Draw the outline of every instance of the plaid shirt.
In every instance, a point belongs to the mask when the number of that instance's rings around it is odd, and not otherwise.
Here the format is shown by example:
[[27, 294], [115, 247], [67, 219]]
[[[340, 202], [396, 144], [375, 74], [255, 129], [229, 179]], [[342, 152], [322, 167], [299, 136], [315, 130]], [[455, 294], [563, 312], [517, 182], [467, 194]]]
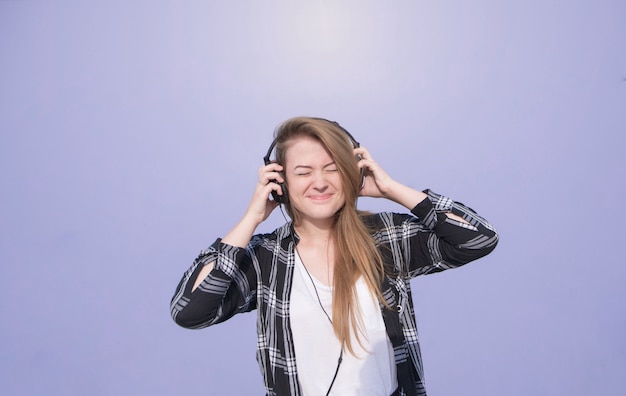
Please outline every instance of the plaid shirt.
[[[270, 233], [254, 235], [246, 249], [225, 244], [219, 239], [210, 247], [202, 252], [183, 276], [172, 299], [171, 312], [173, 318], [180, 326], [196, 329], [223, 322], [238, 313], [257, 310], [257, 359], [264, 379], [267, 395], [301, 395], [290, 323], [290, 295], [295, 266], [295, 243], [299, 240], [290, 222]], [[382, 254], [386, 273], [380, 289], [390, 309], [381, 304], [381, 310], [389, 338], [394, 349], [400, 395], [426, 395], [417, 330], [409, 280], [415, 276], [433, 273], [460, 266], [487, 254], [495, 248], [498, 238], [496, 231], [488, 222], [464, 205], [426, 189], [428, 197], [411, 210], [412, 214], [382, 213], [370, 215], [363, 220], [373, 231], [372, 235]], [[214, 268], [192, 294], [192, 286], [202, 266], [215, 262]], [[448, 218], [444, 212], [451, 212], [464, 218], [469, 224]]]

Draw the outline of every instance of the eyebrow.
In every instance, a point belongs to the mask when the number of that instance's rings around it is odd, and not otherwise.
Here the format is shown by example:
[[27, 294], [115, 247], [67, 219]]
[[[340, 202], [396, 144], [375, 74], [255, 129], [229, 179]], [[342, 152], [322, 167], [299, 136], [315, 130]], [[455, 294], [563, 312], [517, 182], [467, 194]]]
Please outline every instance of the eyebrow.
[[[296, 165], [293, 169], [295, 170], [300, 168], [309, 169], [313, 169], [313, 167], [309, 165]], [[335, 161], [331, 161], [323, 166], [322, 168], [325, 168], [332, 165], [335, 165]]]

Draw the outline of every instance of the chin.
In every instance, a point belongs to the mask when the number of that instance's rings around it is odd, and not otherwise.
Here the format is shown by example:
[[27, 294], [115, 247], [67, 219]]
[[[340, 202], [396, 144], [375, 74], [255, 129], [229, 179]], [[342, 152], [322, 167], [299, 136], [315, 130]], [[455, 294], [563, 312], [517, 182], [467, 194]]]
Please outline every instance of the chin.
[[310, 205], [297, 206], [298, 210], [304, 218], [308, 218], [312, 220], [327, 220], [335, 217], [337, 213], [345, 205], [331, 205], [333, 204], [323, 205], [316, 204]]

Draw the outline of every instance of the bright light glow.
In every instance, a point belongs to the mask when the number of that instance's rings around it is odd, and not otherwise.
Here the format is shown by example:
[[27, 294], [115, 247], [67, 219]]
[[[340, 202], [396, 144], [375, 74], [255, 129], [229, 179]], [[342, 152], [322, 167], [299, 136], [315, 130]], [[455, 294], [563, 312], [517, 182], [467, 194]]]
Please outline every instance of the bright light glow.
[[[267, 52], [272, 53], [276, 63], [272, 66], [283, 70], [286, 78], [297, 75], [299, 80], [316, 80], [319, 87], [320, 82], [340, 85], [344, 89], [362, 88], [367, 85], [386, 78], [392, 73], [389, 66], [393, 44], [396, 40], [395, 21], [395, 6], [387, 4], [381, 6], [373, 5], [367, 2], [341, 2], [327, 1], [305, 2], [286, 2], [282, 1], [256, 5], [252, 11], [257, 45], [256, 51], [264, 51], [263, 58], [267, 60]], [[372, 80], [372, 75], [378, 77]]]

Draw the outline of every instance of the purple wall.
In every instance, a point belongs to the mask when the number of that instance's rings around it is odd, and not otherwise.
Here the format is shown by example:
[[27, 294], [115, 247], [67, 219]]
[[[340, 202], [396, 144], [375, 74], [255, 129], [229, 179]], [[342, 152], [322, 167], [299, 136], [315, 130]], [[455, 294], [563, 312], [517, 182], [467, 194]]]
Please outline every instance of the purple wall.
[[[413, 285], [428, 386], [431, 395], [620, 395], [626, 393], [626, 271], [621, 252], [624, 233], [626, 98], [626, 4], [622, 1], [481, 1], [305, 2], [275, 1], [197, 2], [67, 2], [0, 0], [0, 264], [0, 385], [5, 395], [89, 394], [94, 395], [235, 395], [263, 393], [255, 355], [255, 314], [242, 315], [214, 328], [192, 331], [177, 327], [169, 317], [169, 300], [179, 279], [200, 250], [230, 229], [245, 210], [274, 127], [289, 116], [312, 115], [335, 119], [352, 132], [394, 178], [420, 189], [428, 187], [474, 207], [497, 226], [502, 242], [493, 254], [465, 268], [416, 279]], [[364, 198], [359, 206], [373, 210], [403, 210], [389, 203]], [[266, 232], [283, 222], [278, 211], [259, 229]]]

